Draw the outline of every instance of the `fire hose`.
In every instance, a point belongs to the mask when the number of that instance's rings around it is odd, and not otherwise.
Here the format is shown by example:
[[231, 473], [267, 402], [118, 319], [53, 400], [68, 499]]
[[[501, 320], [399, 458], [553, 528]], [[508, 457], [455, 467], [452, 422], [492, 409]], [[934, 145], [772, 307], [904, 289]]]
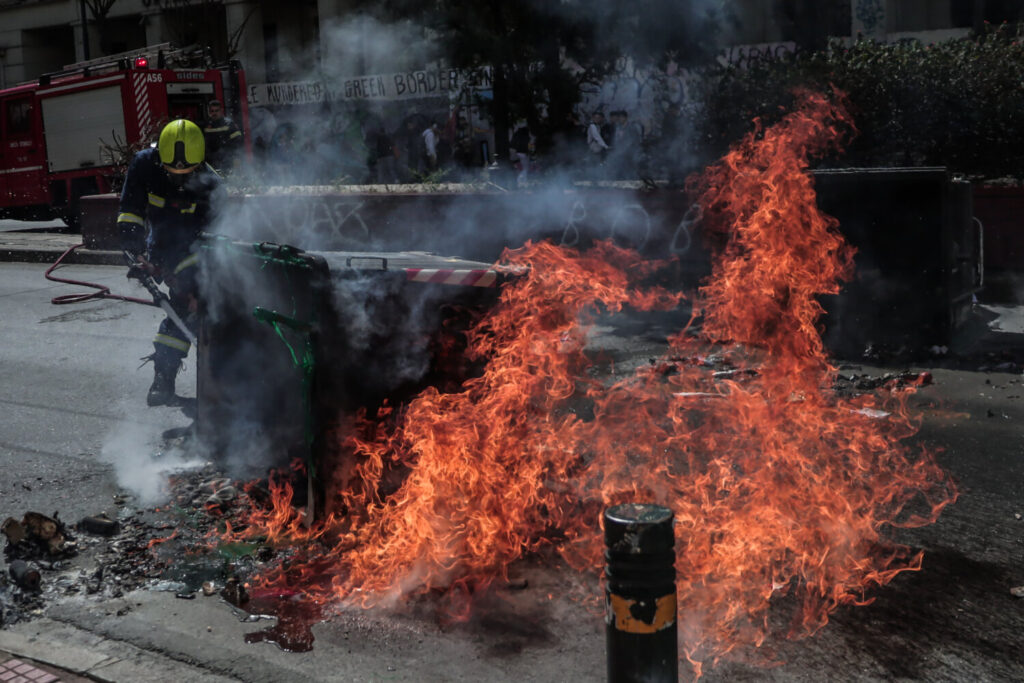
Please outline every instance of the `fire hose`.
[[[139, 273], [134, 276], [152, 296], [152, 300], [113, 294], [108, 287], [83, 281], [57, 277], [52, 274], [67, 256], [85, 244], [78, 244], [67, 249], [45, 273], [45, 277], [49, 280], [62, 283], [94, 288], [95, 292], [64, 295], [52, 298], [51, 303], [58, 305], [80, 303], [95, 299], [112, 299], [158, 307], [162, 309], [165, 313], [194, 346], [197, 342], [195, 335], [185, 324], [171, 305], [168, 296], [161, 290], [152, 276]], [[124, 255], [128, 266], [132, 265], [136, 260], [125, 250]]]
[[157, 302], [139, 298], [113, 294], [108, 287], [83, 281], [56, 277], [52, 273], [63, 264], [63, 260], [75, 250], [84, 246], [84, 244], [77, 244], [67, 249], [48, 269], [45, 274], [46, 279], [61, 283], [93, 288], [99, 291], [94, 292], [64, 295], [54, 297], [50, 302], [56, 305], [79, 303], [95, 299], [113, 299], [153, 306], [158, 306]]

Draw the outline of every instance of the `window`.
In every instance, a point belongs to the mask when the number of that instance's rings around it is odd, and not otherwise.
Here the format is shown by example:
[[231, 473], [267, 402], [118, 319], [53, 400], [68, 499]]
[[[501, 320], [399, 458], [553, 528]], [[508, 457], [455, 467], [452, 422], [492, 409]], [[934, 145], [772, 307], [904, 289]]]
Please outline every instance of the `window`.
[[8, 137], [19, 137], [30, 136], [32, 129], [32, 124], [33, 104], [31, 99], [27, 98], [8, 100], [5, 106], [6, 126], [6, 130]]

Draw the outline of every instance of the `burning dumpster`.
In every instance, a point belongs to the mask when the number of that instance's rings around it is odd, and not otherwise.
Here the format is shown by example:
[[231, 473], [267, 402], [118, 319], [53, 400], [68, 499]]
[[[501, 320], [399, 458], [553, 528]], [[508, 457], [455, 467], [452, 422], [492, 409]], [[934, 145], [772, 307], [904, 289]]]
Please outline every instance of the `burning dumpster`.
[[197, 438], [234, 473], [259, 476], [301, 458], [309, 476], [307, 516], [312, 516], [324, 497], [318, 480], [328, 449], [326, 429], [341, 416], [399, 401], [429, 385], [450, 382], [465, 368], [451, 357], [457, 355], [460, 320], [488, 306], [497, 295], [498, 275], [489, 265], [421, 252], [384, 253], [362, 252], [307, 252], [287, 245], [207, 239], [201, 253], [204, 302], [197, 362]]
[[839, 355], [859, 355], [870, 347], [914, 351], [937, 345], [948, 345], [971, 311], [973, 296], [982, 286], [982, 236], [973, 215], [971, 183], [953, 178], [945, 168], [859, 168], [826, 170], [814, 172], [818, 205], [822, 211], [838, 219], [841, 234], [857, 249], [855, 279], [844, 286], [840, 296], [826, 297], [826, 344]]

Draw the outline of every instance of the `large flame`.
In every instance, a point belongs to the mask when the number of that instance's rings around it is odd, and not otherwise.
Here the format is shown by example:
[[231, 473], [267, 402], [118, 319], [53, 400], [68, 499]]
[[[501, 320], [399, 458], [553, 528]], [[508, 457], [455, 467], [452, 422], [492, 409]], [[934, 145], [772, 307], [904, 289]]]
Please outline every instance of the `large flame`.
[[[392, 413], [351, 425], [341, 445], [354, 456], [336, 472], [334, 515], [306, 531], [290, 507], [287, 485], [274, 490], [274, 510], [252, 514], [248, 530], [281, 542], [301, 540], [297, 557], [262, 579], [271, 585], [299, 581], [313, 598], [371, 605], [426, 591], [444, 591], [456, 616], [469, 614], [472, 594], [506, 576], [511, 562], [547, 546], [581, 570], [599, 570], [603, 562], [599, 514], [608, 505], [628, 501], [660, 503], [675, 511], [681, 646], [696, 670], [740, 646], [760, 644], [769, 632], [769, 608], [780, 603], [792, 611], [791, 636], [813, 634], [839, 605], [868, 602], [865, 591], [921, 564], [921, 555], [883, 539], [885, 527], [929, 524], [957, 494], [930, 454], [903, 445], [917, 429], [904, 408], [907, 392], [890, 387], [876, 396], [842, 399], [831, 391], [837, 372], [828, 361], [816, 326], [822, 311], [816, 296], [838, 292], [839, 282], [851, 274], [853, 253], [836, 230], [836, 222], [818, 211], [808, 164], [852, 127], [841, 107], [822, 95], [806, 94], [779, 124], [752, 134], [694, 183], [707, 229], [720, 238], [712, 275], [699, 293], [700, 335], [691, 329], [673, 336], [665, 359], [609, 386], [590, 378], [584, 347], [593, 313], [630, 307], [645, 310], [679, 305], [679, 295], [635, 285], [654, 268], [634, 253], [603, 243], [585, 254], [544, 243], [505, 253], [503, 266], [521, 272], [486, 318], [469, 332], [469, 355], [487, 360], [483, 373], [449, 394], [431, 388]], [[734, 372], [714, 374], [705, 361], [711, 353]]]

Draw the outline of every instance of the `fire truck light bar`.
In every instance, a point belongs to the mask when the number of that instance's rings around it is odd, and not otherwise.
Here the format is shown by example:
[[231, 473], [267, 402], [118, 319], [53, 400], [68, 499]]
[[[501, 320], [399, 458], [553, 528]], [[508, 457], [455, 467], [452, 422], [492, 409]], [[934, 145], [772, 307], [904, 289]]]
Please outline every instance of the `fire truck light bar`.
[[148, 58], [143, 56], [139, 56], [134, 60], [134, 64], [135, 68], [148, 68]]

